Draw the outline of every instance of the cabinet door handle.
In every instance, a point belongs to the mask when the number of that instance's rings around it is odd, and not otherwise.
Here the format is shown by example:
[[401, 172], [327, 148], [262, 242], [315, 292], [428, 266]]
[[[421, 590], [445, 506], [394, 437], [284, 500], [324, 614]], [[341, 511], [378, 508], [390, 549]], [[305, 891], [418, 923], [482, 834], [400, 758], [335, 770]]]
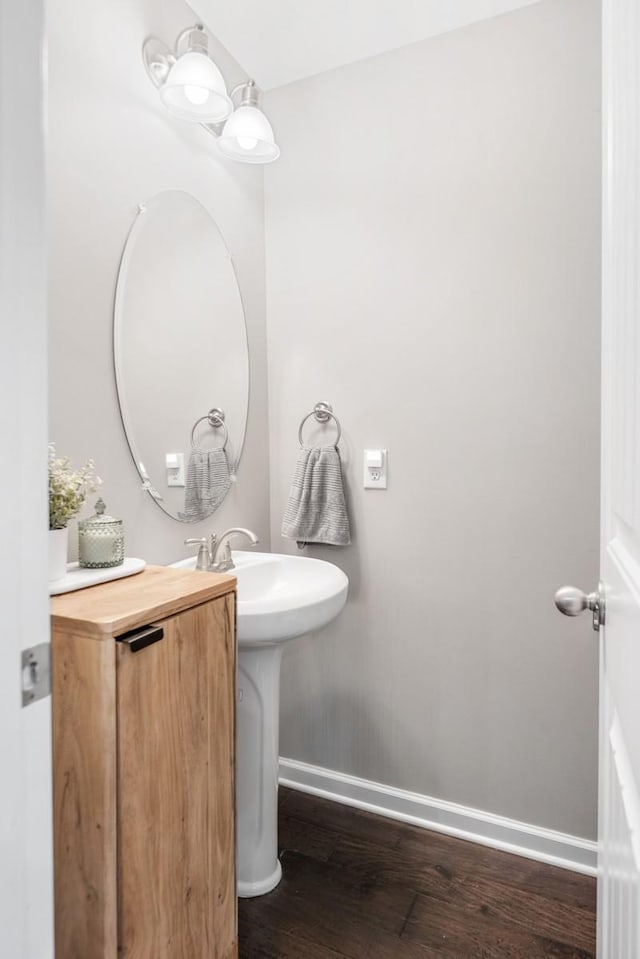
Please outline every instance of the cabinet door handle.
[[137, 652], [163, 639], [164, 632], [162, 627], [155, 625], [151, 625], [116, 637], [116, 641], [127, 645], [131, 652]]

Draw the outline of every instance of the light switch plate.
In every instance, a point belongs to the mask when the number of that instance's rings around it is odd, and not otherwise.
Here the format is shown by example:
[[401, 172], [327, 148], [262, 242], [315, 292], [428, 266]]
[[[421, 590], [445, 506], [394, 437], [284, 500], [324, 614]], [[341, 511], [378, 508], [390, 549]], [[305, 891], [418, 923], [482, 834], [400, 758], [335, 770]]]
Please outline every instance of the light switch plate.
[[[386, 449], [365, 449], [363, 457], [363, 485], [365, 489], [387, 489], [387, 477], [388, 457]], [[373, 467], [369, 465], [371, 460], [375, 462], [381, 462], [382, 465]]]
[[169, 453], [165, 455], [166, 475], [166, 482], [168, 487], [185, 487], [185, 478], [184, 453]]

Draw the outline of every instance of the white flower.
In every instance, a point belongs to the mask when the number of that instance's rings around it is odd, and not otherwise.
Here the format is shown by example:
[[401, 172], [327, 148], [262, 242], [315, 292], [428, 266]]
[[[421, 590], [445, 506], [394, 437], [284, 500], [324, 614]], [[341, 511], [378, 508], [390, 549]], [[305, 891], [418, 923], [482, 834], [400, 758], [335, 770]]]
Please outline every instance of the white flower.
[[55, 443], [49, 445], [48, 463], [49, 485], [49, 529], [61, 529], [67, 526], [69, 521], [81, 508], [88, 494], [95, 491], [101, 484], [101, 479], [94, 474], [94, 461], [90, 459], [80, 471], [74, 471], [68, 458], [56, 458]]

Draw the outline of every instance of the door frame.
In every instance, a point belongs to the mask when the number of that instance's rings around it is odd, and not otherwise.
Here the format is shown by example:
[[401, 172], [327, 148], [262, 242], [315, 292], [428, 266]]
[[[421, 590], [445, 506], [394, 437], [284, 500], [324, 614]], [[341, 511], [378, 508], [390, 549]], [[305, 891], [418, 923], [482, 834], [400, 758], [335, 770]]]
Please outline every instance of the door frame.
[[0, 642], [0, 767], [3, 773], [0, 794], [0, 931], [3, 953], [15, 959], [53, 959], [53, 922], [51, 756], [51, 700], [50, 696], [22, 709], [20, 650], [49, 641], [47, 471], [48, 414], [47, 373], [45, 174], [45, 80], [44, 76], [45, 0], [0, 0], [0, 432], [4, 461], [0, 476], [2, 546], [0, 550], [0, 592], [4, 625]]

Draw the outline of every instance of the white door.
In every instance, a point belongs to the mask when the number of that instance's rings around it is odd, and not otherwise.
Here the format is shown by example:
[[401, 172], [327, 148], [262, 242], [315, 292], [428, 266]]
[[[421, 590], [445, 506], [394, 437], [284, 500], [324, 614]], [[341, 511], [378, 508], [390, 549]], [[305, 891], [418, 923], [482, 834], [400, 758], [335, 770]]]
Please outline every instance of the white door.
[[0, 0], [0, 435], [3, 463], [0, 472], [0, 607], [3, 616], [0, 637], [0, 956], [4, 959], [53, 959], [53, 938], [51, 752], [50, 697], [22, 708], [20, 650], [48, 641], [46, 448], [47, 444], [47, 371], [44, 197], [43, 48], [44, 0]]
[[[601, 581], [600, 594], [589, 597], [591, 607], [605, 600], [604, 626], [600, 629], [600, 739], [598, 959], [640, 959], [640, 374], [640, 0], [603, 0], [603, 259]], [[562, 610], [573, 615], [586, 599], [568, 590], [557, 601]]]
[[603, 367], [601, 571], [606, 603], [605, 626], [601, 633], [599, 856], [599, 958], [604, 959], [638, 959], [640, 955], [640, 385], [640, 0], [604, 0], [603, 7]]

